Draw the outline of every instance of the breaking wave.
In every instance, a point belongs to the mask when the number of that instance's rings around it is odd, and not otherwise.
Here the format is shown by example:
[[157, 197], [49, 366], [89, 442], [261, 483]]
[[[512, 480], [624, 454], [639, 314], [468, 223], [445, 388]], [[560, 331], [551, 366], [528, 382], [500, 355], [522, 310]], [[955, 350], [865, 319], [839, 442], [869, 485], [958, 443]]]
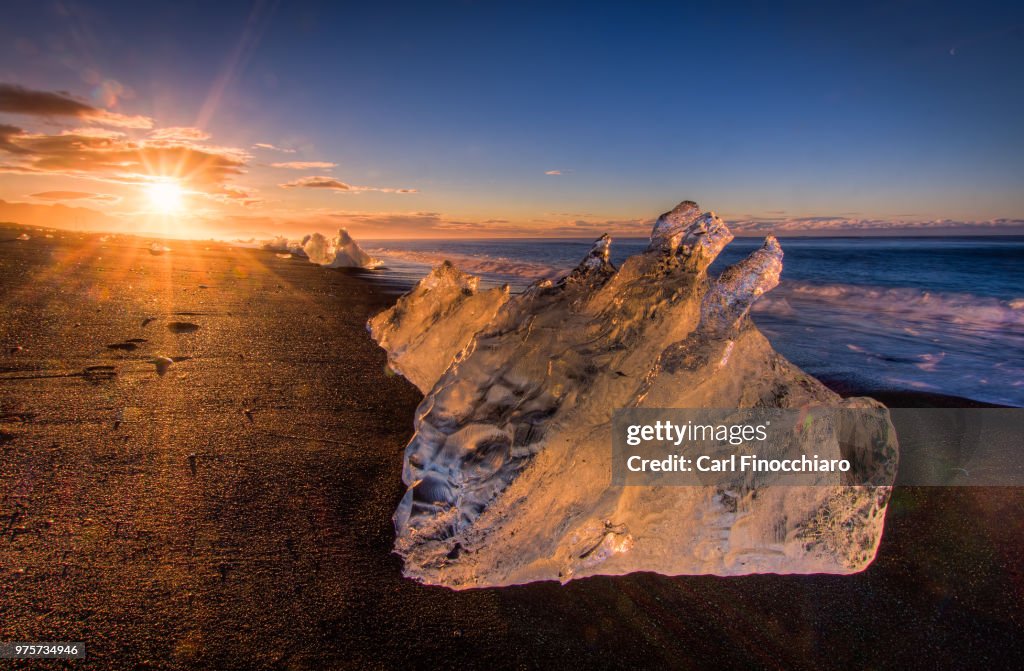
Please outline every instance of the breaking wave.
[[1024, 327], [1024, 297], [1006, 301], [967, 293], [957, 294], [930, 292], [908, 287], [880, 287], [836, 284], [821, 286], [800, 282], [786, 281], [772, 294], [755, 305], [754, 312], [773, 312], [781, 314], [792, 314], [794, 301], [809, 307], [816, 304], [840, 306], [844, 311], [859, 312], [865, 315], [882, 315], [895, 320], [932, 325], [942, 323], [969, 329], [987, 330], [1013, 326]]
[[813, 286], [799, 282], [784, 282], [771, 294], [754, 306], [754, 318], [783, 354], [818, 377], [845, 380], [861, 388], [920, 389], [999, 404], [1024, 406], [1024, 299], [1007, 300], [967, 293], [935, 293], [914, 288], [843, 285]]

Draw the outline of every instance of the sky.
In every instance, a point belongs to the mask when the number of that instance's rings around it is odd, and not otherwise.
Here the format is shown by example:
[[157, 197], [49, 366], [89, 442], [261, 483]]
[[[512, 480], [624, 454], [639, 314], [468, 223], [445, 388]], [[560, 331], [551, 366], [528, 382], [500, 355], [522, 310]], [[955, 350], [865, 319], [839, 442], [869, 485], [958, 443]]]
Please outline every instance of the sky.
[[695, 3], [537, 3], [91, 2], [15, 1], [4, 6], [0, 39], [0, 221], [194, 237], [294, 235], [346, 226], [354, 235], [371, 238], [644, 235], [656, 215], [689, 198], [750, 234], [1024, 232], [1024, 6], [1019, 3]]

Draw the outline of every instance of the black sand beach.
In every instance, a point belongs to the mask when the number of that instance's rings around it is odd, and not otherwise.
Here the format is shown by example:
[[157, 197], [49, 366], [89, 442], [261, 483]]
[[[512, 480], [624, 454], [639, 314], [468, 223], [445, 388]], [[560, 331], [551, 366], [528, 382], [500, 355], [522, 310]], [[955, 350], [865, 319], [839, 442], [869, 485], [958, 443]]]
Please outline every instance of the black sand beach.
[[[365, 319], [394, 300], [396, 291], [369, 273], [329, 271], [300, 260], [204, 242], [172, 243], [168, 254], [151, 255], [147, 240], [61, 234], [16, 242], [19, 229], [0, 230], [0, 641], [85, 641], [88, 661], [38, 663], [40, 667], [233, 669], [464, 668], [863, 668], [1012, 667], [1024, 664], [1024, 492], [1018, 489], [896, 488], [878, 558], [866, 572], [852, 576], [665, 577], [647, 574], [464, 592], [422, 586], [402, 578], [390, 517], [402, 493], [401, 460], [420, 394], [404, 380], [385, 372], [385, 355], [365, 333]], [[882, 400], [935, 405], [937, 400], [901, 393]], [[151, 360], [158, 355], [179, 358], [160, 376]]]

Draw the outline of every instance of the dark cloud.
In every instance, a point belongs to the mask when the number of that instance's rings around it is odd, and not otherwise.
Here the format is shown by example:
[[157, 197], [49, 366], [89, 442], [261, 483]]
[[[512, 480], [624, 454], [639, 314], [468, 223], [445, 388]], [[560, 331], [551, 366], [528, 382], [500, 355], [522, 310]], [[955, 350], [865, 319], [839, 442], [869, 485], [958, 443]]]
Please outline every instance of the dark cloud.
[[0, 111], [24, 114], [46, 116], [69, 116], [84, 117], [97, 110], [93, 107], [72, 98], [64, 92], [50, 92], [27, 89], [18, 85], [0, 83]]
[[0, 83], [0, 112], [43, 117], [70, 117], [111, 126], [130, 128], [150, 128], [154, 125], [152, 119], [142, 116], [129, 116], [97, 108], [73, 98], [69, 93], [32, 90], [15, 84]]
[[365, 237], [396, 237], [400, 236], [427, 237], [435, 235], [439, 237], [547, 236], [583, 238], [591, 237], [596, 238], [605, 233], [620, 237], [647, 237], [654, 220], [647, 219], [625, 220], [593, 220], [547, 221], [529, 226], [507, 220], [497, 220], [491, 219], [479, 221], [467, 220], [435, 212], [378, 213], [370, 212], [339, 212], [326, 215], [327, 219]]
[[23, 130], [17, 127], [10, 125], [0, 124], [0, 149], [9, 153], [15, 154], [22, 153], [26, 153], [26, 151], [17, 146], [11, 139], [23, 134]]
[[770, 233], [780, 235], [832, 235], [855, 234], [886, 235], [911, 234], [932, 234], [944, 232], [999, 232], [1014, 233], [1024, 227], [1024, 220], [1014, 219], [971, 220], [894, 218], [890, 219], [872, 219], [837, 215], [830, 216], [776, 217], [754, 217], [726, 222], [736, 235], [765, 235]]
[[548, 222], [543, 227], [543, 234], [547, 235], [567, 237], [598, 237], [606, 233], [615, 237], [648, 237], [655, 220], [644, 218], [642, 219], [576, 219]]

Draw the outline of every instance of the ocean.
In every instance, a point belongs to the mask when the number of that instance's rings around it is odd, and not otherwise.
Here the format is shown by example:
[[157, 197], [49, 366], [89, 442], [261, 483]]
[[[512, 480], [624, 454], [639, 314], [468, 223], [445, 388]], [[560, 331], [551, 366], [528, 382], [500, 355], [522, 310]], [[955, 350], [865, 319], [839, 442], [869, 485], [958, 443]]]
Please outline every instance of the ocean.
[[[911, 390], [953, 395], [990, 403], [1024, 406], [1024, 236], [985, 237], [783, 238], [781, 242], [785, 255], [781, 285], [757, 302], [751, 316], [779, 352], [811, 374], [859, 389]], [[475, 240], [366, 241], [362, 246], [387, 264], [379, 273], [412, 284], [444, 258], [466, 271], [480, 276], [486, 286], [508, 283], [518, 292], [537, 279], [556, 277], [575, 266], [591, 247], [592, 240]], [[712, 275], [742, 258], [762, 244], [758, 238], [740, 238], [731, 243], [711, 267]], [[613, 240], [612, 261], [616, 264], [647, 247], [646, 239]]]

